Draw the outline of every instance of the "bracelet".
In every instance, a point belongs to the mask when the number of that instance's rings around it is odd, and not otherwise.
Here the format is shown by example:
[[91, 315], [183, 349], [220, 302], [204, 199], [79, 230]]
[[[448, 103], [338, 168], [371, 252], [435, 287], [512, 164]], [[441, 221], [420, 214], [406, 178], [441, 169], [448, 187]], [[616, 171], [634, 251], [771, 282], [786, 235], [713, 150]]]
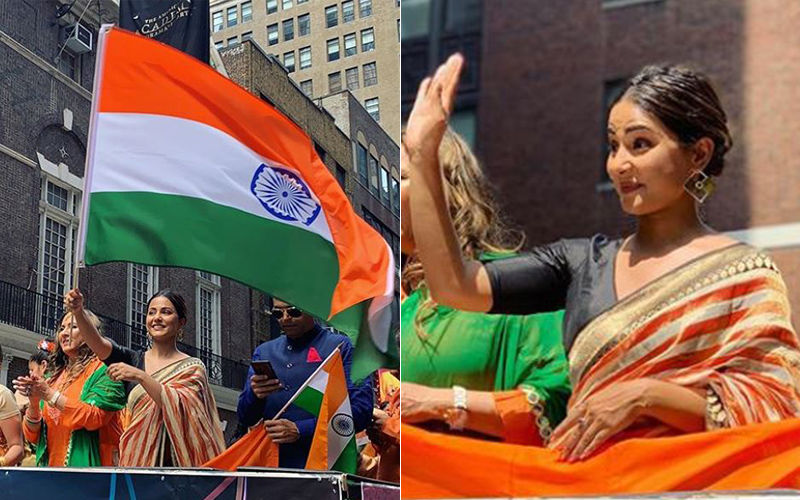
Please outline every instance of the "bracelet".
[[467, 420], [467, 392], [465, 388], [461, 386], [455, 385], [452, 387], [453, 391], [453, 407], [445, 412], [445, 420], [452, 431], [459, 431], [463, 430]]
[[37, 425], [41, 423], [42, 419], [41, 417], [38, 419], [34, 419], [30, 417], [29, 417], [26, 412], [25, 417], [26, 422], [32, 426], [33, 426]]
[[61, 396], [61, 392], [56, 390], [53, 394], [54, 395], [50, 398], [49, 403], [51, 406], [55, 407], [58, 400]]
[[5, 467], [6, 465], [6, 460], [5, 456], [0, 456], [0, 467]]
[[705, 418], [707, 430], [712, 430], [730, 427], [730, 423], [729, 418], [725, 410], [724, 405], [718, 395], [710, 385], [707, 389], [706, 398], [707, 403], [706, 408], [706, 414]]

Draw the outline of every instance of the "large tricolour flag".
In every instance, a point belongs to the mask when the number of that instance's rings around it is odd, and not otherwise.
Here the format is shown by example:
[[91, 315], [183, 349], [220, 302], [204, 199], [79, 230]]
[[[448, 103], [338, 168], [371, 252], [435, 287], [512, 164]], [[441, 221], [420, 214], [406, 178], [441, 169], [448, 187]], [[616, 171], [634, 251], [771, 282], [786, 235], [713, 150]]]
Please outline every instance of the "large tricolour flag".
[[[311, 139], [287, 117], [201, 62], [164, 44], [113, 27], [101, 29], [87, 160], [86, 197], [78, 258], [88, 265], [112, 261], [192, 268], [225, 276], [291, 302], [354, 337], [369, 329], [373, 342], [355, 341], [357, 354], [366, 344], [385, 353], [389, 343], [389, 307], [393, 294], [393, 255], [384, 239], [356, 214], [342, 189], [316, 154]], [[354, 378], [377, 366], [358, 366], [354, 359]]]

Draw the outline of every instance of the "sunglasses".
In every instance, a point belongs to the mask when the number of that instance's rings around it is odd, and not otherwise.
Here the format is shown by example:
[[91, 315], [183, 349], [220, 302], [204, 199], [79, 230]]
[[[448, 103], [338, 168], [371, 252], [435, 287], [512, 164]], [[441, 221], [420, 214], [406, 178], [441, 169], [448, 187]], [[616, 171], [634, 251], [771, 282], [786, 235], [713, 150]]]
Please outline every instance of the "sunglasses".
[[291, 307], [289, 308], [273, 308], [271, 312], [272, 316], [273, 316], [277, 319], [281, 319], [284, 317], [284, 313], [288, 313], [289, 317], [297, 318], [303, 315], [303, 311], [295, 307]]

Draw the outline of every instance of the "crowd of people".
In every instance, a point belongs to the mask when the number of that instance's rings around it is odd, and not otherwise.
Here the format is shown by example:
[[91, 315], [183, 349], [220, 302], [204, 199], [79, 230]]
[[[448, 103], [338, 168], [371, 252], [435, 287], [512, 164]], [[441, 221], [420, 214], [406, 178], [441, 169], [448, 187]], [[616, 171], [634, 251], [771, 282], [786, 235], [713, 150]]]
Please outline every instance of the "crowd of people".
[[464, 60], [456, 54], [421, 84], [404, 133], [402, 149], [402, 250], [404, 254], [402, 321], [403, 496], [407, 498], [525, 496], [655, 492], [671, 490], [799, 487], [800, 397], [800, 347], [790, 319], [787, 289], [773, 260], [760, 250], [714, 231], [702, 219], [699, 208], [713, 192], [713, 178], [722, 174], [732, 141], [724, 110], [709, 78], [695, 70], [676, 65], [649, 66], [633, 77], [609, 109], [607, 170], [624, 211], [638, 220], [635, 233], [616, 239], [601, 235], [559, 241], [519, 253], [520, 241], [502, 227], [481, 170], [466, 144], [447, 126]]
[[[222, 428], [204, 362], [177, 349], [187, 320], [187, 307], [181, 295], [169, 289], [159, 291], [148, 301], [146, 321], [149, 348], [145, 351], [131, 350], [102, 335], [102, 321], [85, 306], [83, 294], [76, 288], [64, 296], [65, 310], [53, 342], [42, 341], [30, 359], [28, 373], [13, 380], [15, 393], [0, 385], [0, 466], [27, 465], [42, 466], [202, 467], [227, 450]], [[353, 347], [348, 337], [320, 325], [314, 318], [292, 305], [275, 299], [272, 311], [284, 334], [257, 347], [252, 361], [269, 361], [275, 372], [265, 376], [250, 370], [238, 406], [240, 430], [234, 440], [256, 425], [263, 425], [270, 442], [263, 446], [278, 446], [279, 467], [304, 469], [317, 419], [295, 404], [283, 407], [314, 371], [338, 347], [342, 354], [356, 432], [367, 431], [374, 439], [361, 462], [373, 461], [387, 454], [383, 468], [364, 466], [363, 474], [399, 481], [399, 412], [397, 391], [381, 395], [378, 372], [357, 385], [349, 381]], [[395, 449], [387, 448], [393, 437]]]

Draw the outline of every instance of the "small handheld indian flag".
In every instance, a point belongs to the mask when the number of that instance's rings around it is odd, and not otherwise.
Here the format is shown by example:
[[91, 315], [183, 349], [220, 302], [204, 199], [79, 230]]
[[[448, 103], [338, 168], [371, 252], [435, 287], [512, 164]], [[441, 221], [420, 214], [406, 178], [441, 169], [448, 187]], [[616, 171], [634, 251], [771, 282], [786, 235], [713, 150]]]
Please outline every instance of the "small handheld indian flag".
[[351, 409], [346, 378], [340, 351], [337, 347], [296, 393], [286, 406], [293, 403], [317, 417], [317, 423], [305, 469], [324, 470], [336, 470], [347, 473], [355, 473], [357, 466], [357, 453], [354, 422]]
[[[351, 336], [356, 349], [352, 376], [359, 378], [377, 367], [378, 356], [369, 364], [358, 363], [371, 351], [386, 353], [389, 347], [389, 308], [393, 297], [394, 267], [392, 252], [383, 238], [355, 213], [346, 195], [316, 153], [311, 139], [286, 116], [199, 61], [171, 47], [120, 29], [101, 28], [87, 159], [86, 193], [77, 257], [87, 265], [116, 261], [190, 268], [222, 275], [286, 300]], [[368, 333], [359, 343], [359, 332]]]

